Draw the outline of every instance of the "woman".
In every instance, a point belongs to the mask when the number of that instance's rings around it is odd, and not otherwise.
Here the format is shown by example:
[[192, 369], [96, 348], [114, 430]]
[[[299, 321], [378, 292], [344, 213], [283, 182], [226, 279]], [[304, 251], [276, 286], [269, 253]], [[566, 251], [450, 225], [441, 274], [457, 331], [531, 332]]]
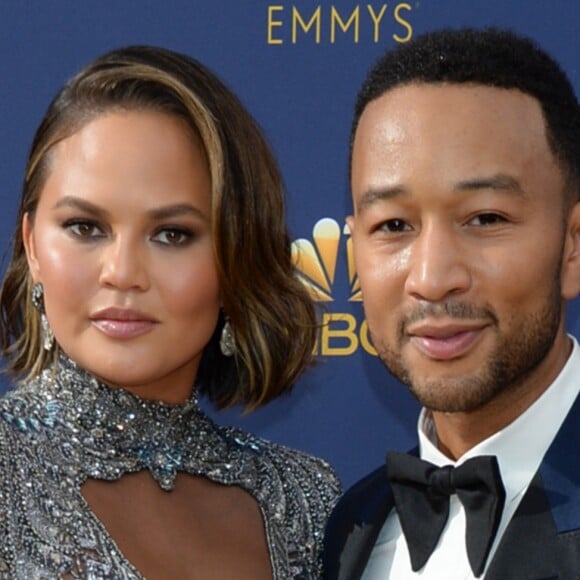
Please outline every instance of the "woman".
[[203, 393], [219, 408], [239, 403], [255, 409], [287, 390], [311, 358], [316, 324], [313, 308], [292, 270], [279, 171], [259, 129], [235, 97], [207, 69], [188, 57], [158, 48], [133, 47], [110, 52], [92, 63], [64, 87], [51, 104], [35, 136], [28, 161], [13, 252], [0, 295], [2, 347], [12, 373], [23, 380], [0, 404], [0, 578], [195, 578], [208, 579], [317, 578], [323, 524], [339, 492], [335, 476], [324, 462], [255, 438], [236, 429], [218, 427], [198, 409], [196, 396]]

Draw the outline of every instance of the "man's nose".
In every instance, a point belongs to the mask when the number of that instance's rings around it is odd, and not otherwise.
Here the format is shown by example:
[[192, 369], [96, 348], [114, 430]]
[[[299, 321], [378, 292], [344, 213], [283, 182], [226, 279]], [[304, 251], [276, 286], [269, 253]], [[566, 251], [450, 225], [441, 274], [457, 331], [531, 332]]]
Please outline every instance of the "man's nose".
[[405, 286], [406, 292], [419, 299], [434, 302], [442, 301], [451, 295], [465, 292], [471, 285], [471, 271], [469, 261], [460, 239], [460, 235], [451, 224], [429, 223], [423, 227], [412, 244], [409, 259], [409, 268]]

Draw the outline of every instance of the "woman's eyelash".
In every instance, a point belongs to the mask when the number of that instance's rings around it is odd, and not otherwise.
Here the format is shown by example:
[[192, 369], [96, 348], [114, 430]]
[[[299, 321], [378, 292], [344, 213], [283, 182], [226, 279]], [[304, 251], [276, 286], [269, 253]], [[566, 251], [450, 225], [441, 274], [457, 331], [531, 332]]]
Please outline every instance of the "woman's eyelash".
[[[163, 245], [170, 246], [186, 246], [195, 238], [196, 234], [192, 229], [181, 226], [163, 226], [154, 231], [150, 239]], [[72, 218], [63, 222], [62, 227], [75, 237], [84, 240], [90, 240], [103, 237], [106, 235], [105, 229], [99, 224], [93, 220], [80, 218]]]
[[67, 220], [63, 223], [63, 228], [67, 230], [77, 237], [82, 238], [88, 238], [101, 237], [104, 235], [101, 227], [92, 220], [75, 218]]
[[180, 246], [187, 245], [195, 237], [195, 233], [190, 229], [182, 227], [163, 227], [157, 231], [152, 238], [162, 244], [176, 246]]

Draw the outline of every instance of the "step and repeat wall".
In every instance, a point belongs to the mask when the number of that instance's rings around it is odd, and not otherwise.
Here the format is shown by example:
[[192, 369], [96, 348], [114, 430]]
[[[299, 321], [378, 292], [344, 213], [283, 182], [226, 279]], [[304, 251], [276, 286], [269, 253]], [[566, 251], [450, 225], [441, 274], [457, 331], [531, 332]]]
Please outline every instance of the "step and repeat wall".
[[[288, 220], [297, 250], [307, 257], [302, 275], [315, 291], [323, 319], [317, 347], [318, 364], [301, 379], [292, 393], [245, 417], [237, 410], [214, 414], [219, 422], [235, 424], [264, 437], [320, 455], [332, 463], [347, 486], [382, 461], [387, 449], [404, 449], [413, 443], [418, 407], [405, 388], [391, 378], [373, 353], [358, 291], [356, 274], [349, 262], [350, 242], [343, 220], [351, 211], [348, 180], [348, 139], [353, 101], [369, 65], [386, 49], [429, 30], [445, 27], [492, 25], [511, 28], [534, 38], [559, 61], [580, 93], [580, 0], [428, 0], [383, 2], [255, 0], [2, 0], [0, 4], [0, 247], [8, 252], [27, 151], [34, 131], [49, 101], [63, 82], [94, 57], [110, 49], [129, 44], [154, 44], [188, 53], [212, 68], [238, 95], [262, 125], [280, 161], [288, 192]], [[570, 331], [580, 335], [580, 305], [572, 304], [568, 314]], [[0, 392], [10, 388], [9, 379], [3, 378]]]

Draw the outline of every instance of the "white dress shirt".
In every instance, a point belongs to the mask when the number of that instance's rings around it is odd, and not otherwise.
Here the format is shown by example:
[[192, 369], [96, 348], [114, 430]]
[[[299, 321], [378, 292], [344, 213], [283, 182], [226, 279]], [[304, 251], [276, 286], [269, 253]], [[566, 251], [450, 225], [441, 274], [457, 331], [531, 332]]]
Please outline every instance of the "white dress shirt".
[[[566, 364], [552, 385], [521, 415], [505, 428], [472, 448], [455, 462], [438, 450], [435, 429], [430, 413], [423, 408], [418, 423], [420, 457], [438, 466], [449, 465], [460, 465], [470, 458], [482, 455], [496, 455], [506, 493], [506, 499], [501, 521], [487, 563], [491, 561], [506, 527], [514, 514], [544, 456], [580, 391], [580, 349], [576, 340], [572, 336], [573, 350]], [[468, 561], [465, 545], [465, 510], [455, 494], [450, 499], [449, 518], [434, 551], [424, 567], [416, 573], [412, 571], [408, 549], [396, 510], [392, 510], [386, 520], [378, 537], [361, 580], [382, 580], [391, 579], [402, 580], [419, 578], [437, 580], [470, 580], [475, 578]]]

